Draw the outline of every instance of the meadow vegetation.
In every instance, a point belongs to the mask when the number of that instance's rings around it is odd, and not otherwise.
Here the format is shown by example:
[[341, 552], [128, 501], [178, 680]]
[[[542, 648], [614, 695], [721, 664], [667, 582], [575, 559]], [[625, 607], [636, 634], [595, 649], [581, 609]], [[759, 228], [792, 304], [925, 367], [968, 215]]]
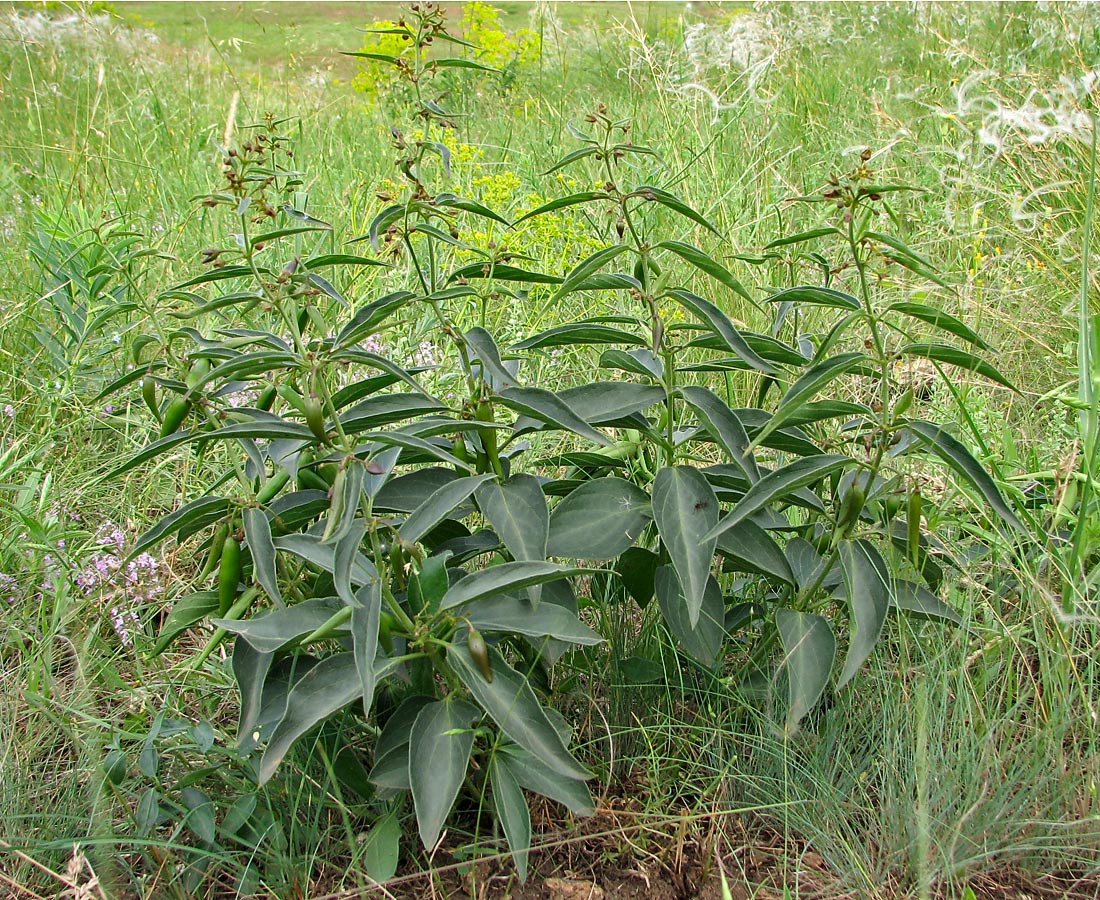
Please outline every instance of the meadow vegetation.
[[1100, 287], [1094, 259], [1100, 11], [1087, 4], [341, 4], [6, 4], [0, 7], [0, 623], [0, 891], [15, 897], [552, 896], [633, 882], [652, 896], [1096, 896], [1100, 866], [1100, 507]]

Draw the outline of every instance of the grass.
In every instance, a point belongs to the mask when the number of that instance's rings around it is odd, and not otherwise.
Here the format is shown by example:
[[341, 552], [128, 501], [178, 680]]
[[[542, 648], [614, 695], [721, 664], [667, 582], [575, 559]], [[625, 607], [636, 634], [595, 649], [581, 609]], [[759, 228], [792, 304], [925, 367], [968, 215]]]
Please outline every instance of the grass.
[[[302, 198], [311, 213], [337, 224], [334, 246], [365, 232], [393, 173], [388, 128], [403, 115], [386, 89], [373, 96], [352, 90], [355, 65], [338, 51], [358, 49], [369, 21], [395, 16], [395, 4], [134, 3], [98, 12], [7, 3], [0, 10], [0, 309], [0, 461], [0, 569], [14, 579], [0, 643], [0, 764], [0, 838], [0, 875], [16, 897], [57, 891], [78, 841], [106, 891], [129, 883], [146, 896], [187, 895], [195, 836], [185, 827], [136, 838], [140, 785], [192, 777], [223, 809], [251, 792], [247, 773], [228, 757], [208, 772], [185, 732], [169, 738], [157, 778], [143, 780], [134, 761], [122, 786], [105, 781], [101, 763], [112, 741], [139, 747], [159, 713], [190, 725], [210, 721], [222, 747], [232, 740], [232, 681], [221, 659], [189, 672], [189, 644], [159, 659], [147, 659], [164, 599], [141, 604], [133, 648], [118, 643], [107, 597], [82, 594], [75, 578], [98, 552], [101, 523], [115, 522], [129, 539], [201, 485], [202, 463], [185, 456], [119, 483], [97, 484], [94, 477], [147, 440], [150, 424], [138, 403], [107, 411], [95, 393], [122, 357], [81, 369], [34, 336], [58, 325], [47, 282], [29, 252], [31, 234], [56, 229], [80, 243], [100, 240], [105, 222], [135, 230], [159, 253], [114, 278], [140, 308], [94, 335], [85, 360], [117, 338], [124, 350], [143, 328], [177, 326], [150, 298], [198, 268], [198, 252], [226, 238], [192, 199], [216, 185], [220, 140], [269, 112], [285, 117], [307, 179]], [[922, 189], [892, 205], [890, 229], [944, 271], [952, 290], [891, 270], [881, 289], [891, 300], [923, 296], [971, 324], [997, 348], [996, 362], [1021, 392], [962, 385], [972, 444], [1014, 484], [1064, 468], [1077, 434], [1075, 414], [1043, 397], [1074, 380], [1080, 319], [1100, 312], [1098, 273], [1081, 259], [1098, 241], [1086, 226], [1093, 72], [1100, 66], [1100, 13], [1090, 6], [786, 4], [502, 4], [504, 26], [539, 30], [544, 54], [503, 90], [476, 83], [451, 98], [466, 115], [454, 133], [455, 187], [517, 215], [558, 192], [587, 189], [596, 174], [540, 175], [575, 145], [568, 132], [598, 100], [634, 122], [633, 139], [660, 152], [632, 174], [677, 189], [729, 239], [706, 244], [753, 288], [820, 279], [820, 261], [798, 254], [760, 264], [745, 262], [770, 240], [821, 224], [818, 209], [791, 201], [853, 165], [864, 146], [882, 175]], [[900, 896], [929, 897], [1010, 865], [1032, 871], [1096, 872], [1100, 847], [1096, 721], [1099, 635], [1092, 595], [1066, 616], [1042, 554], [974, 562], [949, 590], [971, 631], [897, 620], [865, 670], [800, 739], [783, 739], [757, 698], [735, 684], [687, 673], [684, 694], [617, 681], [578, 687], [573, 699], [596, 761], [614, 747], [616, 777], [640, 779], [641, 811], [657, 820], [675, 810], [753, 810], [783, 841], [771, 876], [794, 893], [873, 892], [886, 883]], [[361, 809], [349, 798], [323, 805], [338, 789], [321, 759], [299, 760], [300, 771], [259, 796], [272, 812], [262, 871], [239, 846], [223, 873], [193, 883], [211, 897], [237, 883], [286, 896], [357, 887], [342, 872], [363, 854]], [[505, 239], [559, 273], [610, 239], [614, 223], [563, 213], [540, 231], [467, 235], [481, 241]], [[557, 311], [535, 290], [529, 304], [489, 310], [493, 330], [515, 340], [566, 316], [601, 311], [594, 296]], [[660, 625], [608, 603], [596, 610], [616, 624], [616, 659], [661, 647], [677, 672]], [[190, 547], [161, 558], [165, 590], [183, 590], [196, 574]], [[545, 373], [587, 380], [592, 362], [582, 347], [545, 362]], [[980, 512], [961, 502], [946, 527], [962, 538], [985, 527]], [[825, 862], [821, 884], [800, 883], [799, 860], [809, 847]], [[345, 288], [358, 301], [387, 288], [387, 276], [368, 274]], [[757, 311], [727, 295], [727, 311], [756, 328], [766, 327]], [[926, 401], [938, 417], [965, 424], [942, 390]], [[432, 332], [392, 337], [410, 355]], [[71, 22], [50, 28], [27, 24], [35, 13]], [[111, 304], [102, 293], [83, 297], [93, 311]], [[817, 245], [828, 265], [841, 255], [826, 241]]]

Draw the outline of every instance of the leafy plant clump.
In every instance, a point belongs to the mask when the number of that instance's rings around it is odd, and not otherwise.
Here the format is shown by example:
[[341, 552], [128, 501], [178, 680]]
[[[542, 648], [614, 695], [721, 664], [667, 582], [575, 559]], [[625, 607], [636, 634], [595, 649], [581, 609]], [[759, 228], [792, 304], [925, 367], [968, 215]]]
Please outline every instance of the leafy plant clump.
[[[272, 780], [294, 744], [323, 723], [340, 722], [337, 773], [348, 787], [379, 802], [374, 878], [392, 875], [400, 829], [394, 825], [409, 799], [423, 846], [432, 851], [452, 817], [493, 812], [523, 878], [532, 834], [526, 791], [548, 796], [580, 816], [592, 811], [591, 769], [570, 751], [571, 728], [550, 705], [562, 656], [577, 659], [604, 639], [580, 617], [591, 578], [613, 578], [623, 603], [656, 604], [688, 667], [737, 682], [763, 680], [776, 687], [782, 728], [792, 735], [826, 692], [848, 687], [878, 643], [891, 608], [954, 623], [961, 617], [936, 594], [942, 577], [925, 524], [931, 504], [907, 477], [902, 461], [928, 450], [955, 470], [1009, 532], [1022, 527], [990, 476], [948, 430], [914, 417], [914, 390], [898, 384], [897, 361], [916, 358], [1005, 381], [978, 353], [990, 348], [965, 323], [927, 304], [882, 300], [873, 288], [876, 265], [899, 265], [930, 277], [932, 264], [875, 225], [888, 198], [906, 187], [877, 181], [868, 161], [806, 200], [831, 207], [837, 221], [774, 241], [755, 262], [787, 257], [810, 242], [834, 241], [846, 250], [844, 266], [822, 265], [823, 281], [754, 295], [713, 255], [682, 238], [685, 231], [721, 236], [710, 220], [664, 186], [633, 182], [636, 162], [656, 160], [655, 150], [632, 143], [629, 124], [599, 106], [575, 133], [580, 145], [551, 168], [594, 165], [599, 186], [543, 203], [523, 220], [580, 207], [609, 222], [612, 240], [563, 274], [540, 271], [531, 258], [507, 249], [508, 218], [476, 200], [431, 186], [432, 173], [449, 174], [451, 155], [439, 135], [455, 123], [432, 79], [448, 69], [488, 69], [469, 59], [428, 54], [432, 45], [455, 45], [437, 5], [420, 2], [392, 29], [411, 50], [370, 58], [394, 67], [413, 97], [420, 133], [393, 132], [406, 187], [375, 216], [366, 235], [375, 257], [331, 248], [333, 226], [305, 212], [303, 183], [280, 123], [269, 118], [240, 148], [225, 148], [224, 189], [203, 199], [237, 228], [234, 244], [205, 251], [210, 268], [166, 293], [186, 318], [226, 323], [205, 331], [189, 326], [135, 343], [135, 368], [112, 387], [136, 385], [160, 423], [160, 436], [115, 470], [118, 475], [189, 444], [220, 467], [204, 494], [167, 516], [137, 542], [135, 556], [165, 539], [203, 536], [209, 588], [177, 601], [161, 630], [159, 649], [203, 619], [217, 627], [201, 658], [232, 635], [232, 669], [241, 692], [238, 753], [256, 756], [256, 782]], [[581, 290], [615, 297], [623, 313], [557, 324], [503, 350], [485, 325], [493, 305], [525, 302], [534, 288], [545, 292], [548, 309]], [[537, 384], [529, 377], [543, 351], [582, 345], [599, 350], [597, 375], [579, 387]], [[444, 359], [403, 366], [384, 351], [385, 340], [427, 315], [450, 348]], [[361, 302], [339, 286], [381, 266], [406, 286]], [[739, 327], [721, 307], [730, 299], [773, 317], [768, 335]], [[872, 387], [861, 400], [830, 399], [827, 392], [853, 377]], [[486, 248], [464, 242], [470, 223], [501, 230]], [[854, 294], [832, 285], [833, 272], [851, 272]], [[749, 649], [734, 657], [734, 638]]]

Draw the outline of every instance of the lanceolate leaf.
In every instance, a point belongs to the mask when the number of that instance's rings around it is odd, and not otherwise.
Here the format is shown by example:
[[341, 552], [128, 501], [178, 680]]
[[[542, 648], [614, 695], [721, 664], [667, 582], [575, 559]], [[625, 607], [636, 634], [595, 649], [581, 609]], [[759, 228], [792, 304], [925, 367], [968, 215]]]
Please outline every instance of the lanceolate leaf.
[[909, 423], [908, 428], [925, 442], [942, 459], [975, 488], [1006, 524], [1022, 533], [1026, 533], [1027, 529], [1004, 500], [993, 480], [981, 465], [970, 453], [965, 446], [941, 427], [927, 422], [916, 421]]
[[760, 526], [749, 520], [744, 520], [719, 534], [716, 550], [737, 569], [760, 574], [790, 584], [795, 584], [794, 574], [786, 557], [776, 541]]
[[813, 483], [828, 474], [850, 463], [850, 457], [834, 454], [823, 454], [815, 456], [800, 458], [767, 474], [754, 484], [730, 513], [704, 536], [708, 539], [713, 539], [770, 503], [788, 496], [794, 491]]
[[957, 624], [962, 624], [963, 620], [959, 613], [922, 586], [906, 580], [896, 580], [891, 595], [892, 604], [895, 608], [923, 616], [942, 619]]
[[546, 347], [569, 346], [580, 344], [626, 344], [644, 346], [645, 340], [629, 332], [607, 325], [596, 323], [573, 323], [548, 329], [514, 345], [516, 350], [538, 349]]
[[653, 514], [661, 539], [668, 551], [680, 583], [687, 607], [689, 628], [694, 629], [698, 623], [708, 581], [718, 533], [711, 534], [718, 520], [718, 500], [704, 476], [695, 467], [664, 467], [658, 471], [653, 482]]
[[550, 637], [570, 643], [592, 646], [604, 641], [597, 633], [581, 622], [573, 612], [548, 600], [536, 606], [523, 599], [505, 595], [482, 599], [466, 605], [464, 613], [474, 627], [483, 632], [495, 631], [517, 633], [532, 637]]
[[273, 652], [311, 633], [330, 619], [341, 607], [336, 598], [312, 598], [287, 607], [265, 612], [246, 620], [212, 619], [213, 624], [239, 636], [249, 643], [259, 652]]
[[691, 657], [707, 668], [713, 668], [716, 664], [725, 633], [724, 623], [725, 613], [721, 591], [713, 577], [708, 577], [698, 618], [694, 625], [689, 622], [689, 613], [679, 580], [672, 566], [666, 565], [657, 569], [655, 581], [656, 596], [666, 623], [671, 631]]
[[632, 546], [652, 516], [648, 495], [634, 484], [615, 477], [602, 477], [586, 483], [559, 502], [550, 518], [548, 555], [553, 556], [599, 560], [615, 558]]
[[599, 363], [600, 368], [617, 369], [639, 375], [660, 382], [663, 378], [663, 362], [648, 349], [643, 347], [632, 351], [624, 351], [616, 349], [605, 350], [601, 355]]
[[707, 229], [719, 237], [722, 237], [721, 233], [705, 218], [673, 194], [656, 187], [643, 185], [634, 190], [633, 196], [638, 196], [644, 199], [658, 203], [686, 218], [691, 220]]
[[231, 667], [241, 695], [241, 708], [238, 726], [237, 738], [239, 742], [248, 740], [259, 720], [263, 693], [265, 682], [275, 656], [274, 652], [262, 652], [255, 649], [248, 641], [238, 639], [234, 644], [231, 659]]
[[469, 702], [449, 699], [426, 705], [419, 713], [410, 731], [409, 760], [409, 778], [420, 836], [426, 849], [433, 850], [463, 782], [474, 740], [471, 723], [481, 716], [479, 710]]
[[253, 563], [253, 574], [270, 598], [279, 606], [285, 606], [278, 586], [276, 566], [276, 551], [273, 543], [270, 524], [267, 513], [259, 507], [247, 507], [243, 513], [244, 530]]
[[819, 615], [781, 608], [776, 611], [776, 622], [784, 651], [783, 665], [787, 673], [789, 702], [786, 723], [787, 733], [794, 733], [799, 722], [817, 703], [828, 683], [835, 653], [836, 641], [826, 619]]
[[294, 685], [288, 696], [286, 711], [271, 737], [259, 765], [258, 781], [262, 786], [272, 777], [278, 765], [294, 742], [314, 726], [356, 699], [363, 689], [357, 674], [352, 652], [345, 652], [323, 659]]
[[480, 486], [496, 477], [490, 474], [455, 479], [443, 485], [426, 498], [411, 514], [399, 530], [400, 539], [409, 544], [415, 543], [447, 517]]
[[480, 327], [474, 327], [465, 332], [464, 337], [469, 347], [473, 352], [470, 356], [477, 359], [483, 371], [492, 376], [494, 386], [505, 387], [513, 386], [517, 384], [515, 377], [503, 365], [495, 342], [490, 334]]
[[561, 399], [549, 391], [537, 388], [509, 388], [500, 393], [501, 401], [508, 407], [553, 426], [571, 431], [589, 439], [602, 446], [609, 446], [612, 442], [605, 436], [593, 428], [586, 422]]
[[768, 303], [779, 302], [789, 302], [798, 305], [802, 304], [828, 306], [848, 310], [859, 310], [861, 306], [857, 298], [845, 293], [829, 288], [809, 286], [800, 286], [783, 290], [766, 298]]
[[480, 484], [475, 495], [479, 507], [516, 561], [542, 561], [546, 559], [549, 522], [549, 513], [539, 480], [530, 474], [518, 474], [502, 482], [487, 481]]
[[810, 368], [789, 387], [772, 417], [754, 437], [754, 446], [758, 446], [773, 432], [788, 422], [815, 395], [836, 378], [860, 365], [867, 357], [863, 352], [851, 352], [828, 358]]
[[734, 411], [707, 388], [688, 386], [680, 388], [681, 395], [697, 413], [710, 434], [731, 460], [744, 471], [751, 483], [760, 479], [759, 471], [754, 457], [750, 449], [750, 443], [746, 430]]
[[609, 262], [629, 249], [626, 245], [619, 244], [596, 252], [582, 261], [572, 269], [551, 299], [551, 303], [555, 302], [567, 294], [576, 290], [587, 278], [600, 270]]
[[523, 215], [515, 221], [514, 225], [518, 225], [527, 219], [568, 207], [593, 201], [609, 199], [609, 195], [599, 191], [589, 191], [587, 192], [580, 192], [550, 201]]
[[931, 343], [910, 344], [899, 351], [902, 355], [915, 356], [973, 371], [1014, 391], [1019, 390], [994, 367], [979, 357], [967, 351], [947, 345]]
[[563, 578], [592, 573], [589, 569], [572, 568], [549, 562], [531, 561], [516, 561], [489, 567], [470, 574], [460, 580], [447, 591], [440, 605], [440, 609], [448, 609], [483, 598], [505, 593], [514, 593], [523, 588]]
[[853, 676], [872, 651], [879, 638], [891, 601], [890, 576], [885, 562], [875, 548], [864, 539], [854, 541], [844, 540], [838, 546], [847, 597], [850, 636], [848, 650], [844, 665], [836, 683], [836, 689], [840, 690]]
[[981, 337], [962, 321], [940, 309], [916, 302], [897, 302], [889, 305], [888, 310], [896, 311], [925, 322], [943, 330], [972, 344], [980, 349], [988, 351], [992, 349]]
[[709, 325], [725, 344], [728, 349], [754, 369], [767, 374], [778, 374], [779, 370], [755, 351], [738, 331], [726, 315], [716, 306], [708, 300], [685, 290], [672, 290], [667, 294]]
[[812, 240], [819, 237], [837, 235], [841, 233], [839, 229], [834, 226], [823, 226], [812, 229], [792, 235], [782, 237], [772, 241], [765, 245], [765, 249], [773, 249], [784, 246], [788, 246]]
[[364, 715], [369, 715], [373, 702], [376, 682], [375, 661], [378, 651], [378, 638], [382, 599], [382, 584], [379, 578], [375, 577], [357, 591], [351, 609], [351, 633], [353, 644], [353, 652], [360, 683]]
[[591, 816], [594, 812], [591, 794], [583, 780], [562, 777], [552, 769], [540, 762], [538, 758], [527, 750], [514, 744], [505, 744], [497, 756], [513, 775], [522, 787], [561, 803], [574, 814], [580, 816]]
[[501, 755], [497, 753], [492, 757], [489, 767], [489, 775], [494, 805], [510, 849], [520, 882], [525, 882], [527, 874], [528, 856], [531, 840], [531, 823], [529, 810], [520, 785]]
[[511, 668], [494, 648], [487, 648], [493, 677], [491, 682], [487, 681], [479, 668], [474, 662], [465, 644], [454, 644], [446, 656], [449, 664], [474, 697], [507, 736], [526, 749], [559, 776], [570, 779], [585, 780], [592, 774], [572, 758], [525, 677]]
[[669, 240], [654, 245], [654, 249], [667, 249], [726, 286], [751, 304], [757, 306], [756, 302], [744, 287], [725, 267], [697, 248], [687, 243]]
[[227, 512], [232, 501], [223, 497], [204, 497], [191, 502], [166, 516], [137, 540], [126, 561], [128, 561], [148, 550], [170, 535], [188, 526], [188, 524], [198, 519]]

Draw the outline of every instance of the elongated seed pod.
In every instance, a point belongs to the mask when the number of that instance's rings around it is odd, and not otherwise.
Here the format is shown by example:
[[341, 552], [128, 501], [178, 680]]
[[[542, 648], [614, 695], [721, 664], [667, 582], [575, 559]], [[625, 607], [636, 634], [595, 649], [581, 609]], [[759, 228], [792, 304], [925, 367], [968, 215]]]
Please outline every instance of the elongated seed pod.
[[190, 402], [181, 396], [172, 401], [165, 410], [158, 435], [163, 438], [173, 434], [179, 429], [191, 408]]
[[226, 539], [222, 552], [219, 573], [219, 615], [223, 616], [230, 610], [237, 596], [238, 588], [242, 573], [242, 566], [241, 547], [239, 541], [231, 536]]
[[276, 388], [274, 384], [269, 384], [263, 389], [258, 398], [256, 404], [256, 408], [266, 411], [270, 410], [276, 395]]
[[865, 493], [857, 478], [853, 483], [843, 499], [837, 518], [837, 532], [845, 537], [855, 525], [863, 508], [865, 500]]
[[327, 443], [328, 437], [324, 425], [323, 407], [318, 397], [311, 395], [303, 398], [304, 415], [308, 426], [314, 435], [320, 442]]
[[224, 546], [229, 534], [230, 526], [228, 522], [223, 522], [216, 528], [204, 566], [198, 576], [199, 583], [204, 581], [211, 576], [220, 563]]
[[493, 678], [487, 644], [484, 638], [478, 630], [471, 625], [469, 629], [467, 645], [468, 651], [472, 659], [478, 667], [487, 682], [492, 682]]
[[322, 538], [322, 543], [327, 542], [337, 530], [343, 517], [345, 502], [344, 482], [346, 478], [346, 469], [340, 468], [337, 472], [331, 490], [331, 499], [328, 517]]
[[151, 374], [147, 373], [142, 380], [141, 390], [143, 399], [149, 409], [157, 421], [161, 422], [161, 415], [157, 399], [156, 384]]

